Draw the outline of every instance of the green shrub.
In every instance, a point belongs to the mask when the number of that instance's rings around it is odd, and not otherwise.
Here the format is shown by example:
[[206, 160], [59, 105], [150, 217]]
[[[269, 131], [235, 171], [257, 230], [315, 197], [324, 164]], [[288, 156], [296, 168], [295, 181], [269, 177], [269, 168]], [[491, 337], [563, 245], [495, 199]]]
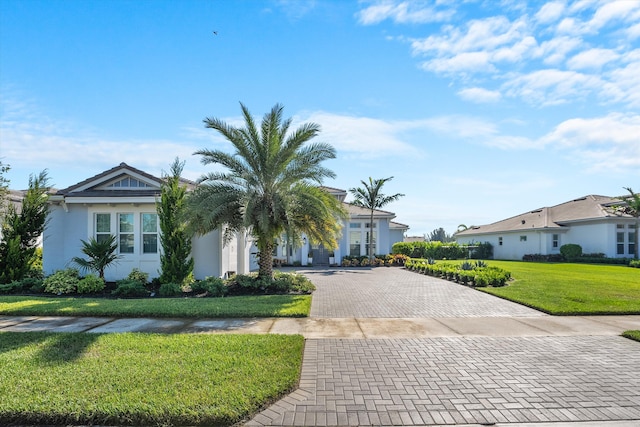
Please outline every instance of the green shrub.
[[132, 281], [136, 281], [141, 282], [144, 286], [144, 284], [148, 283], [148, 279], [149, 275], [148, 273], [143, 272], [137, 268], [133, 268], [132, 270], [127, 277], [128, 280]]
[[22, 281], [14, 281], [7, 284], [0, 284], [0, 294], [9, 294], [18, 293], [23, 291], [23, 286]]
[[216, 297], [221, 297], [227, 294], [227, 288], [223, 280], [217, 277], [208, 277], [203, 280], [194, 282], [189, 286], [193, 292], [197, 294], [205, 294], [206, 292], [207, 296]]
[[116, 288], [111, 294], [118, 297], [141, 297], [150, 295], [148, 290], [147, 290], [142, 282], [135, 280], [124, 279], [116, 282]]
[[630, 261], [629, 262], [629, 266], [632, 267], [636, 268], [640, 268], [640, 260], [632, 260]]
[[59, 270], [45, 279], [43, 283], [45, 292], [59, 295], [72, 293], [76, 292], [78, 284], [80, 280], [78, 270], [73, 268], [68, 268], [63, 270]]
[[565, 244], [560, 247], [560, 253], [567, 259], [577, 258], [581, 256], [582, 254], [582, 248], [580, 245], [574, 244]]
[[311, 281], [302, 275], [294, 273], [288, 273], [276, 272], [274, 276], [274, 281], [269, 288], [276, 292], [289, 293], [311, 294], [316, 288]]
[[174, 283], [163, 283], [160, 287], [158, 292], [160, 296], [165, 297], [172, 297], [177, 296], [182, 294], [182, 289], [180, 284]]
[[89, 274], [80, 280], [77, 286], [77, 292], [81, 294], [95, 293], [101, 291], [105, 288], [105, 284], [104, 280], [97, 276], [92, 274]]

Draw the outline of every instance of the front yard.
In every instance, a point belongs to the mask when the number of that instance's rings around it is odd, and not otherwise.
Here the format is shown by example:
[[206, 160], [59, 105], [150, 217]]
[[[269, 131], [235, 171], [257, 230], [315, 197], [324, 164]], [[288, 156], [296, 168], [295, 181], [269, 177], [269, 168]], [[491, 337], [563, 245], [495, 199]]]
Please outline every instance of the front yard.
[[296, 388], [301, 365], [304, 340], [301, 336], [267, 335], [149, 334], [101, 334], [32, 332], [28, 333], [0, 332], [0, 425], [43, 425], [229, 425], [239, 422], [261, 408], [265, 404]]
[[529, 306], [553, 315], [587, 315], [610, 314], [640, 314], [640, 269], [625, 266], [561, 263], [542, 263], [507, 261], [488, 261], [489, 265], [496, 266], [511, 272], [514, 280], [504, 287], [492, 288], [480, 288], [482, 291]]

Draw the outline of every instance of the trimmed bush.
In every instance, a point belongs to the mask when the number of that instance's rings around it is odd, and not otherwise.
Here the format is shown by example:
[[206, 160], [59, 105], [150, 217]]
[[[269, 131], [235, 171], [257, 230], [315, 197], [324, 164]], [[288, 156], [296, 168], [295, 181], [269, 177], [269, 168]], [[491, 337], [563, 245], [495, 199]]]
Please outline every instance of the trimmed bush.
[[272, 286], [278, 291], [288, 293], [307, 294], [311, 294], [316, 288], [311, 281], [304, 276], [299, 274], [276, 272], [274, 276], [274, 282]]
[[560, 253], [567, 259], [577, 258], [581, 256], [582, 254], [582, 248], [580, 245], [574, 244], [565, 244], [560, 247]]
[[640, 268], [640, 260], [632, 260], [630, 261], [629, 262], [629, 266], [632, 267], [636, 268]]
[[504, 286], [511, 277], [510, 272], [497, 267], [488, 266], [486, 262], [480, 261], [473, 263], [466, 261], [460, 264], [448, 262], [443, 262], [437, 263], [432, 260], [416, 259], [410, 259], [405, 264], [405, 268], [417, 272], [453, 281], [469, 286], [479, 287], [484, 286], [493, 286], [495, 287]]
[[124, 279], [116, 282], [117, 288], [113, 291], [112, 291], [111, 295], [119, 297], [140, 297], [149, 296], [149, 291], [145, 288], [144, 284], [139, 281], [134, 280]]
[[132, 281], [136, 281], [141, 282], [144, 286], [144, 284], [148, 283], [148, 279], [149, 275], [148, 273], [143, 272], [137, 268], [133, 268], [132, 270], [127, 277], [128, 280]]
[[165, 297], [172, 297], [177, 296], [182, 294], [182, 292], [181, 285], [176, 283], [163, 283], [160, 287], [158, 292], [160, 296]]
[[7, 284], [0, 284], [0, 294], [9, 294], [18, 293], [23, 291], [23, 286], [22, 281], [14, 281]]
[[[435, 242], [397, 242], [392, 247], [392, 254], [402, 254], [409, 257], [414, 258], [453, 259], [464, 259], [468, 258], [477, 259], [488, 259], [493, 257], [493, 247], [489, 242], [464, 244]], [[475, 246], [475, 248], [470, 248], [470, 246]]]
[[215, 277], [208, 277], [200, 281], [196, 281], [190, 285], [191, 290], [196, 294], [202, 294], [206, 293], [207, 296], [216, 297], [221, 297], [227, 294], [227, 288], [223, 280], [219, 278]]
[[77, 292], [81, 294], [96, 293], [101, 291], [105, 288], [105, 284], [104, 280], [97, 276], [92, 274], [90, 274], [82, 278], [78, 283], [77, 288]]
[[80, 280], [78, 270], [73, 268], [68, 268], [63, 270], [59, 270], [45, 279], [43, 283], [45, 292], [59, 295], [64, 294], [75, 293], [77, 289], [77, 286]]

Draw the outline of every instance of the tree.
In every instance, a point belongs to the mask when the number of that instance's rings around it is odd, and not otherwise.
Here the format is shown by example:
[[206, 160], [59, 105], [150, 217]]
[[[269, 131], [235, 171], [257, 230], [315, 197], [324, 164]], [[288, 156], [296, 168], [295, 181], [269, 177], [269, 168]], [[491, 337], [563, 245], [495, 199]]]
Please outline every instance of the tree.
[[72, 258], [72, 262], [85, 271], [92, 271], [98, 273], [99, 277], [104, 280], [104, 270], [117, 261], [121, 256], [116, 254], [117, 244], [117, 239], [115, 235], [110, 235], [107, 239], [96, 240], [93, 236], [87, 241], [81, 240], [83, 246], [82, 251], [89, 259], [77, 257]]
[[0, 221], [3, 217], [4, 212], [6, 201], [7, 203], [7, 197], [9, 193], [9, 179], [5, 178], [5, 174], [9, 172], [11, 166], [4, 164], [0, 160]]
[[353, 204], [370, 210], [370, 220], [369, 225], [370, 229], [369, 246], [368, 254], [370, 262], [374, 260], [373, 245], [373, 229], [374, 225], [373, 220], [375, 210], [380, 209], [390, 203], [397, 200], [405, 194], [398, 193], [390, 196], [382, 195], [381, 190], [385, 183], [394, 178], [392, 177], [374, 180], [369, 176], [369, 182], [361, 181], [364, 187], [352, 188], [348, 190], [354, 198]]
[[628, 191], [630, 195], [622, 198], [626, 203], [626, 205], [620, 207], [620, 210], [627, 214], [634, 216], [636, 219], [634, 234], [635, 238], [634, 247], [634, 258], [639, 260], [639, 252], [640, 218], [640, 194], [636, 193], [629, 187], [623, 187]]
[[160, 257], [161, 265], [161, 271], [160, 282], [181, 284], [191, 275], [194, 265], [194, 261], [191, 257], [191, 250], [192, 246], [191, 235], [187, 232], [185, 220], [186, 197], [187, 187], [179, 181], [184, 167], [184, 162], [180, 162], [177, 157], [171, 166], [171, 173], [164, 176], [161, 186], [161, 196], [157, 206], [158, 217], [161, 233], [160, 240], [162, 248], [162, 253]]
[[9, 203], [2, 224], [2, 240], [0, 244], [0, 284], [20, 280], [26, 276], [32, 268], [32, 264], [34, 260], [39, 238], [43, 233], [46, 222], [46, 218], [48, 211], [48, 202], [49, 180], [46, 169], [36, 176], [30, 175], [29, 180], [29, 187], [24, 196], [20, 213], [13, 204]]
[[446, 232], [442, 227], [439, 228], [432, 231], [427, 239], [427, 240], [432, 242], [439, 241], [443, 243], [452, 242], [455, 240], [452, 236], [447, 233]]
[[324, 245], [331, 249], [336, 248], [342, 220], [345, 214], [339, 201], [317, 185], [325, 178], [336, 176], [333, 172], [322, 166], [322, 162], [335, 157], [335, 149], [327, 143], [309, 143], [321, 130], [316, 123], [307, 123], [290, 132], [291, 118], [283, 120], [283, 106], [276, 104], [263, 118], [259, 128], [247, 108], [241, 103], [242, 114], [245, 122], [243, 127], [232, 126], [217, 118], [206, 118], [204, 122], [206, 127], [217, 131], [230, 142], [236, 151], [232, 154], [219, 150], [202, 149], [196, 152], [204, 165], [219, 165], [225, 169], [220, 172], [212, 172], [200, 178], [198, 187], [188, 196], [188, 215], [190, 227], [200, 235], [221, 228], [226, 242], [236, 233], [246, 231], [252, 235], [258, 248], [259, 279], [272, 281], [273, 251], [276, 239], [286, 232], [293, 236], [304, 232], [312, 243]]

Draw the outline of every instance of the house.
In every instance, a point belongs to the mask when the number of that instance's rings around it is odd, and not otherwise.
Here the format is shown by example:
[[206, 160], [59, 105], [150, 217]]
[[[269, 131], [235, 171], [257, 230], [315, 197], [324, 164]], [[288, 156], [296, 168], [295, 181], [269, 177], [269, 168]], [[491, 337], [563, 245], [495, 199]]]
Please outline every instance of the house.
[[526, 254], [554, 255], [560, 253], [560, 247], [565, 244], [577, 244], [581, 246], [584, 253], [602, 253], [609, 257], [633, 257], [635, 249], [635, 236], [637, 221], [633, 216], [619, 212], [614, 206], [625, 204], [620, 198], [595, 195], [589, 195], [556, 206], [539, 208], [523, 214], [487, 225], [471, 227], [455, 234], [456, 241], [461, 244], [477, 242], [488, 242], [493, 244], [494, 259], [520, 260]]
[[[371, 211], [367, 209], [345, 202], [347, 194], [346, 190], [326, 187], [321, 187], [341, 201], [348, 214], [348, 218], [343, 225], [341, 237], [338, 242], [339, 247], [335, 250], [328, 250], [320, 245], [312, 245], [304, 236], [302, 248], [289, 248], [288, 257], [286, 245], [280, 241], [275, 254], [276, 258], [293, 262], [299, 262], [303, 265], [307, 265], [310, 258], [313, 265], [328, 265], [334, 263], [339, 264], [344, 256], [363, 256], [368, 255], [369, 246]], [[394, 213], [381, 210], [374, 210], [373, 233], [373, 253], [378, 254], [389, 254], [394, 243], [403, 241], [405, 232], [409, 229], [407, 225], [392, 221], [396, 216]]]
[[[59, 190], [49, 197], [50, 210], [44, 234], [43, 255], [43, 267], [46, 274], [68, 267], [73, 256], [83, 257], [81, 240], [87, 240], [92, 237], [98, 240], [103, 236], [116, 235], [120, 260], [105, 271], [105, 280], [116, 280], [126, 277], [134, 267], [146, 273], [152, 278], [160, 276], [160, 252], [159, 225], [156, 210], [156, 201], [160, 195], [161, 179], [126, 164], [122, 163], [115, 167], [67, 188]], [[210, 275], [220, 277], [230, 272], [247, 273], [249, 269], [249, 250], [251, 242], [240, 234], [224, 246], [222, 233], [217, 230], [206, 235], [194, 238], [192, 242], [192, 255], [194, 259], [194, 277], [201, 280]], [[194, 183], [184, 180], [185, 185], [193, 189]]]

